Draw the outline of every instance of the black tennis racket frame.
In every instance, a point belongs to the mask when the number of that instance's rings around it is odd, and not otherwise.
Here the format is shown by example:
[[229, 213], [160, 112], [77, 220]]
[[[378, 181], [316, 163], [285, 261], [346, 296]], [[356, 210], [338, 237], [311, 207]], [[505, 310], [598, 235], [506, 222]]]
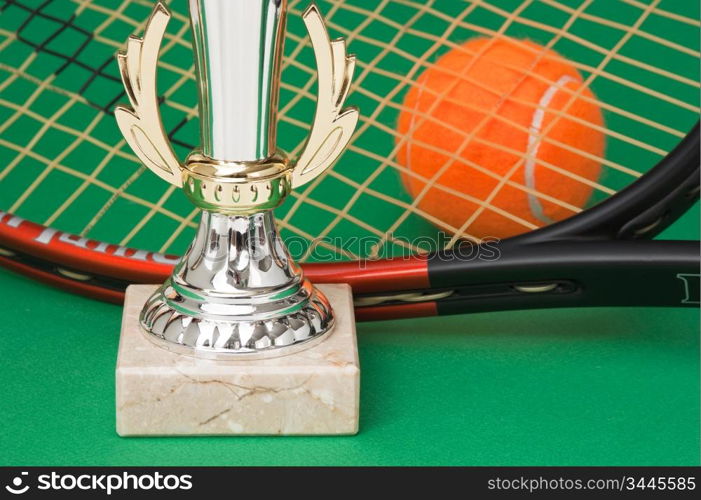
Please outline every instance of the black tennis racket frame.
[[698, 122], [673, 151], [645, 175], [617, 194], [576, 216], [545, 228], [499, 242], [489, 242], [484, 250], [460, 247], [439, 252], [429, 257], [428, 270], [432, 292], [450, 291], [454, 293], [436, 301], [439, 314], [515, 309], [596, 306], [678, 306], [699, 307], [699, 241], [649, 241], [685, 213], [699, 199], [699, 126]]

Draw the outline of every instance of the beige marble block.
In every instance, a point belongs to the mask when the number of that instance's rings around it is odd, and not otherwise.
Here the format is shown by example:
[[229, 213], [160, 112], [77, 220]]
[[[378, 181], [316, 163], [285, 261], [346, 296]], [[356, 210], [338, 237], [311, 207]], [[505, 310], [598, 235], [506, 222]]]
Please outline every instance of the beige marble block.
[[277, 358], [256, 360], [226, 361], [199, 359], [171, 352], [155, 345], [141, 332], [137, 317], [145, 301], [156, 288], [151, 285], [134, 285], [127, 288], [116, 373], [116, 412], [117, 432], [122, 436], [153, 435], [276, 435], [353, 434], [358, 431], [359, 403], [359, 365], [351, 291], [349, 285], [319, 285], [331, 302], [337, 321], [335, 328], [323, 341], [303, 351]]

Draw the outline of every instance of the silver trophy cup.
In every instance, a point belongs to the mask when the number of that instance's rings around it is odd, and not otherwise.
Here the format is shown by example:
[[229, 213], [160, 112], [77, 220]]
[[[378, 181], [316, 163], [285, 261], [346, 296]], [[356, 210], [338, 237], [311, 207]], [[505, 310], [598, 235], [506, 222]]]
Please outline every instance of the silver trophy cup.
[[181, 164], [169, 143], [159, 115], [156, 85], [158, 52], [171, 14], [161, 2], [155, 6], [142, 38], [129, 37], [126, 51], [118, 55], [121, 75], [131, 107], [118, 107], [115, 114], [123, 136], [143, 163], [156, 175], [182, 189], [193, 204], [202, 210], [197, 236], [168, 279], [150, 298], [141, 312], [140, 323], [149, 338], [171, 350], [202, 357], [217, 358], [278, 356], [307, 347], [334, 328], [333, 311], [325, 296], [304, 278], [301, 268], [293, 262], [277, 230], [273, 212], [291, 190], [305, 184], [331, 166], [349, 142], [359, 117], [355, 108], [343, 108], [354, 68], [354, 58], [347, 55], [344, 40], [330, 40], [318, 9], [313, 4], [302, 14], [313, 46], [318, 70], [318, 103], [311, 131], [300, 157], [294, 160], [276, 147], [277, 104], [286, 14], [286, 0], [189, 0], [198, 83], [201, 130], [200, 147]]

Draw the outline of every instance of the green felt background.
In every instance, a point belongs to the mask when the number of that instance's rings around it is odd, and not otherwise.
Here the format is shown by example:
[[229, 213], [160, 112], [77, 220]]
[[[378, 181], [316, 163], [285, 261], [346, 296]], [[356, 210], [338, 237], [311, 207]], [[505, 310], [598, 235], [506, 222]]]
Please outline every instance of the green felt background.
[[[121, 308], [64, 293], [0, 270], [0, 308], [2, 343], [0, 347], [0, 462], [4, 465], [265, 465], [400, 464], [549, 465], [699, 465], [699, 311], [691, 309], [594, 309], [508, 312], [405, 321], [360, 323], [358, 329], [362, 374], [360, 434], [353, 437], [263, 437], [121, 438], [115, 434], [114, 375]], [[664, 234], [668, 237], [699, 237], [699, 206]]]
[[[231, 438], [119, 438], [114, 431], [114, 374], [121, 308], [70, 295], [0, 269], [0, 465], [298, 465], [305, 464], [640, 465], [699, 465], [699, 310], [599, 309], [508, 312], [358, 325], [362, 369], [361, 430], [357, 437]], [[3, 5], [0, 24], [0, 83], [13, 79], [0, 93], [0, 124], [8, 122], [48, 78], [51, 84], [0, 136], [0, 210], [12, 209], [27, 219], [45, 222], [90, 173], [96, 177], [52, 224], [62, 229], [118, 243], [148, 214], [148, 223], [129, 240], [130, 245], [179, 253], [192, 238], [192, 220], [174, 241], [167, 240], [192, 209], [183, 196], [175, 192], [162, 206], [177, 218], [151, 209], [167, 186], [148, 172], [141, 176], [125, 145], [99, 172], [96, 168], [121, 140], [111, 115], [100, 108], [121, 92], [112, 53], [149, 13], [148, 1], [95, 0], [88, 4], [61, 0], [47, 4], [45, 12], [58, 19], [72, 18], [73, 27], [48, 40], [61, 24], [44, 17], [27, 22], [27, 6], [36, 7], [42, 2], [23, 0]], [[407, 85], [384, 107], [377, 102], [398, 86], [391, 76], [412, 70], [414, 54], [423, 55], [433, 43], [415, 32], [442, 33], [465, 4], [456, 0], [439, 0], [431, 5], [446, 17], [427, 14], [411, 22], [423, 2], [352, 0], [320, 3], [323, 11], [329, 13], [334, 34], [346, 34], [366, 18], [361, 12], [383, 5], [381, 14], [396, 24], [375, 21], [364, 26], [362, 36], [352, 35], [351, 50], [358, 54], [362, 88], [350, 100], [387, 128], [369, 127], [311, 195], [314, 200], [341, 210], [356, 190], [336, 172], [357, 183], [376, 170], [393, 149], [392, 129]], [[689, 128], [698, 115], [600, 77], [591, 85], [597, 95], [679, 130]], [[191, 65], [184, 0], [174, 0], [171, 7], [182, 16], [173, 20], [168, 32], [183, 38], [164, 53], [158, 79], [163, 89], [175, 88], [183, 75], [172, 69]], [[698, 81], [698, 61], [635, 36], [618, 53], [660, 68], [683, 68], [685, 78]], [[195, 83], [187, 77], [162, 107], [168, 129], [189, 118], [173, 135], [181, 143], [196, 143], [198, 121], [186, 112], [195, 105]], [[612, 61], [605, 67], [619, 75], [668, 92], [682, 101], [698, 104], [698, 89]], [[403, 210], [364, 193], [348, 213], [384, 232]], [[289, 118], [308, 124], [314, 105], [312, 84], [308, 94], [287, 111], [280, 127], [280, 145], [291, 150], [307, 133]], [[652, 16], [642, 28], [698, 51], [698, 27], [676, 24], [666, 17]], [[607, 126], [666, 149], [679, 140], [614, 113], [605, 113]], [[315, 236], [334, 218], [329, 211], [307, 202], [289, 219], [284, 234], [293, 226]], [[582, 0], [561, 0], [557, 9], [547, 2], [532, 1], [522, 15], [560, 27]], [[609, 137], [607, 159], [642, 169], [654, 163], [655, 154]], [[596, 0], [585, 12], [631, 26], [641, 9], [617, 0]], [[610, 49], [622, 33], [580, 18], [569, 30]], [[563, 54], [593, 67], [606, 57], [564, 37], [554, 47]], [[294, 102], [296, 90], [309, 82], [310, 74], [292, 65], [284, 71], [280, 103]], [[698, 205], [661, 237], [699, 239]], [[407, 201], [394, 168], [388, 168], [369, 187]], [[494, 31], [504, 24], [504, 16], [479, 6], [465, 19]], [[412, 214], [398, 232], [405, 236], [433, 236], [437, 228]], [[515, 22], [505, 33], [546, 43], [553, 33]], [[698, 3], [663, 0], [658, 6], [697, 19]], [[298, 18], [291, 17], [287, 53], [292, 54], [305, 33]], [[330, 236], [364, 236], [363, 227], [343, 219]], [[382, 41], [393, 39], [405, 22], [414, 30], [395, 41], [398, 51], [382, 55]], [[99, 142], [82, 141], [67, 155], [61, 155], [79, 132], [94, 124], [89, 134]], [[609, 170], [602, 182], [618, 189], [631, 178]], [[20, 199], [27, 187], [42, 173], [47, 177], [25, 202]], [[71, 99], [76, 101], [44, 131], [44, 122]], [[522, 0], [492, 0], [504, 12], [512, 12]], [[450, 38], [459, 42], [479, 32], [459, 27]], [[85, 227], [103, 205], [109, 207], [95, 226]], [[308, 68], [313, 56], [308, 47], [297, 55]], [[76, 52], [77, 61], [65, 68], [61, 54]], [[43, 44], [36, 59], [25, 67], [23, 63], [35, 50], [32, 44]], [[100, 34], [82, 50], [84, 32]], [[283, 219], [295, 201], [293, 197], [277, 213]], [[109, 187], [123, 186], [127, 196], [115, 196]], [[363, 73], [368, 62], [386, 71]], [[297, 15], [306, 1], [291, 1]], [[20, 151], [34, 139], [31, 156]], [[47, 166], [57, 156], [63, 169]], [[444, 45], [430, 60], [449, 49]]]

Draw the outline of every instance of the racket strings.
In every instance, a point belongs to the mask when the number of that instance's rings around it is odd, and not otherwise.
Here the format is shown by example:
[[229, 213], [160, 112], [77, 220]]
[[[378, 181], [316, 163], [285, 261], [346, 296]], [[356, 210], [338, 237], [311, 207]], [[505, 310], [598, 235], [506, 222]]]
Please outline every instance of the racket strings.
[[[387, 251], [420, 250], [409, 237], [433, 233], [431, 224], [456, 234], [447, 245], [470, 236], [469, 225], [482, 211], [494, 211], [533, 230], [533, 224], [490, 203], [494, 195], [481, 200], [439, 183], [440, 175], [421, 179], [432, 188], [479, 204], [461, 227], [453, 227], [421, 210], [417, 203], [387, 178], [407, 169], [396, 160], [399, 143], [410, 140], [427, 148], [410, 134], [399, 138], [395, 128], [404, 93], [419, 82], [419, 75], [447, 50], [456, 49], [468, 36], [510, 37], [527, 28], [543, 36], [542, 44], [557, 49], [571, 43], [602, 56], [597, 65], [588, 60], [573, 59], [589, 86], [601, 80], [673, 107], [683, 119], [667, 121], [646, 115], [647, 109], [606, 99], [603, 92], [594, 100], [607, 114], [607, 124], [599, 127], [609, 140], [644, 155], [650, 168], [682, 137], [698, 111], [698, 100], [677, 98], [672, 90], [680, 86], [698, 88], [697, 71], [690, 69], [684, 75], [623, 54], [621, 49], [636, 37], [683, 56], [695, 66], [699, 51], [664, 37], [644, 25], [653, 16], [696, 29], [700, 25], [693, 17], [666, 10], [662, 1], [623, 0], [638, 12], [632, 22], [613, 21], [590, 11], [601, 1], [566, 2], [547, 0], [521, 2], [513, 11], [506, 7], [514, 2], [485, 1], [461, 2], [383, 0], [368, 10], [362, 2], [331, 2], [322, 6], [332, 32], [348, 38], [351, 52], [360, 53], [353, 95], [361, 98], [362, 120], [346, 159], [291, 198], [279, 217], [283, 230], [328, 250], [336, 258], [376, 257]], [[12, 156], [0, 169], [0, 209], [21, 213], [45, 192], [56, 171], [73, 178], [75, 182], [66, 192], [58, 192], [43, 214], [32, 219], [58, 225], [94, 190], [101, 193], [91, 205], [92, 215], [77, 232], [87, 236], [105, 231], [103, 226], [128, 202], [141, 208], [122, 232], [108, 236], [116, 243], [146, 245], [161, 251], [182, 250], [173, 247], [188, 241], [198, 213], [186, 204], [174, 204], [175, 189], [154, 184], [148, 197], [133, 188], [148, 175], [113, 127], [112, 136], [96, 132], [110, 124], [113, 104], [124, 99], [120, 89], [94, 96], [85, 93], [96, 80], [117, 81], [111, 54], [97, 65], [71, 62], [92, 45], [114, 49], [122, 48], [126, 34], [142, 30], [150, 1], [123, 1], [114, 9], [96, 2], [77, 1], [70, 20], [49, 13], [51, 0], [33, 8], [13, 0], [4, 6], [30, 12], [33, 17], [69, 25], [38, 42], [25, 32], [32, 21], [26, 21], [23, 29], [0, 27], [0, 47], [11, 52], [17, 43], [33, 50], [23, 61], [0, 60], [0, 108], [11, 116], [0, 128], [0, 146]], [[168, 55], [190, 50], [185, 2], [172, 2], [175, 20], [166, 36], [159, 63], [163, 106], [178, 117], [166, 119], [172, 141], [187, 151], [196, 143], [196, 95], [191, 91], [194, 74], [191, 58]], [[315, 70], [303, 29], [288, 33], [288, 50], [284, 63], [282, 91], [288, 95], [280, 110], [281, 135], [296, 138], [284, 147], [296, 153], [302, 146], [314, 102]], [[90, 39], [71, 55], [60, 54], [64, 65], [43, 76], [33, 67], [40, 53], [52, 51], [50, 45], [88, 12], [103, 16], [91, 29], [80, 28]], [[538, 160], [539, 166], [589, 184], [603, 196], [612, 194], [645, 171], [609, 155], [598, 159], [606, 170], [615, 171], [630, 179], [615, 184], [576, 178], [567, 168]], [[569, 27], [584, 21], [625, 33], [615, 48], [581, 37]], [[499, 189], [509, 186], [575, 212], [579, 209], [525, 184], [512, 176], [520, 167], [514, 166], [507, 175], [499, 177]], [[70, 137], [65, 149], [52, 156], [36, 150], [47, 134], [55, 131]], [[74, 164], [73, 154], [87, 144], [102, 151], [102, 157], [91, 170]], [[76, 89], [57, 82], [63, 71], [86, 67], [95, 74]], [[350, 250], [333, 239], [335, 234], [370, 236], [375, 242], [366, 249]], [[12, 197], [7, 186], [27, 160], [42, 166], [27, 173], [21, 194]], [[29, 140], [13, 137], [12, 125], [25, 118], [42, 124]], [[550, 24], [530, 12], [541, 4], [565, 14], [568, 23]], [[66, 117], [82, 105], [101, 111], [86, 124], [72, 127]], [[19, 104], [4, 91], [19, 79], [37, 88]], [[47, 114], [38, 104], [46, 93], [64, 97], [67, 103]], [[609, 67], [615, 63], [654, 75], [654, 85]], [[460, 158], [460, 152], [435, 150], [452, 161], [484, 173], [486, 168]], [[660, 144], [638, 138], [636, 126], [652, 130], [663, 140]], [[106, 180], [111, 169], [124, 167], [131, 163], [130, 173], [118, 181]], [[489, 147], [518, 155], [521, 167], [529, 154], [490, 142]], [[471, 21], [472, 17], [487, 11], [496, 20], [491, 27]], [[324, 194], [332, 182], [350, 193], [337, 199]], [[149, 239], [156, 221], [172, 221], [167, 230]], [[291, 0], [290, 17], [299, 15], [307, 2]], [[410, 49], [407, 38], [425, 42], [427, 48], [419, 53]], [[322, 228], [307, 222], [314, 213], [327, 216]], [[547, 110], [557, 119], [577, 120], [564, 110]], [[417, 123], [437, 120], [426, 113], [416, 113]], [[463, 131], [465, 146], [481, 139]], [[406, 10], [405, 19], [392, 17], [398, 6]], [[489, 118], [524, 128], [491, 112]], [[385, 150], [369, 146], [384, 136]], [[310, 245], [302, 257], [312, 259], [316, 246]], [[376, 211], [385, 211], [392, 216], [373, 218]], [[562, 89], [574, 98], [584, 98], [569, 89]], [[353, 172], [361, 161], [363, 176]], [[526, 72], [529, 78], [543, 78], [532, 71]], [[393, 32], [389, 39], [376, 33]], [[552, 141], [543, 130], [541, 140]], [[363, 212], [366, 202], [374, 208]], [[433, 23], [441, 28], [426, 28]]]
[[[581, 37], [572, 35], [565, 30], [540, 23], [535, 23], [521, 16], [515, 16], [516, 22], [539, 28], [559, 38], [564, 38], [604, 55], [609, 53], [610, 49], [592, 43]], [[694, 112], [698, 111], [698, 107], [669, 95], [644, 86], [639, 83], [612, 73], [602, 72], [603, 76], [666, 101]], [[696, 88], [700, 86], [697, 80], [681, 76], [629, 57], [613, 54], [613, 58], [647, 71], [656, 72], [670, 79], [679, 81]], [[422, 37], [430, 41], [442, 41], [449, 49], [464, 50], [459, 43], [441, 38], [431, 34], [415, 30], [408, 26], [397, 25], [392, 20], [380, 17], [381, 21], [389, 26], [404, 28], [406, 34]], [[490, 37], [499, 36], [501, 31], [483, 28], [471, 23], [458, 23], [461, 28], [472, 30], [481, 35]], [[699, 58], [699, 51], [689, 49], [680, 45], [660, 42], [661, 45], [666, 45], [695, 58]], [[581, 71], [588, 72], [593, 71], [596, 67], [573, 60], [571, 64]], [[646, 124], [660, 127], [664, 131], [683, 137], [685, 130], [667, 129], [653, 121]], [[416, 60], [416, 57], [393, 46], [392, 51], [410, 60]], [[362, 42], [382, 46], [384, 41], [362, 36]], [[383, 74], [399, 81], [406, 81], [406, 76], [384, 71]], [[595, 98], [581, 97], [599, 106], [606, 106], [611, 104]], [[451, 16], [430, 9], [431, 14], [441, 19], [450, 20]], [[351, 33], [341, 25], [337, 25], [331, 22], [330, 26], [342, 33]], [[574, 19], [598, 19], [602, 22], [601, 18], [582, 15]], [[531, 77], [551, 83], [539, 74], [530, 74]], [[421, 5], [405, 0], [396, 0], [404, 4], [417, 6]], [[610, 111], [625, 114], [625, 110], [613, 107]], [[632, 34], [639, 36], [646, 32], [633, 29]], [[504, 67], [518, 69], [505, 62], [498, 62]], [[482, 2], [477, 2], [470, 5], [488, 6], [489, 4]], [[644, 120], [644, 117], [633, 115], [633, 118]], [[509, 14], [505, 11], [497, 9], [499, 13]], [[350, 6], [346, 6], [347, 10], [355, 10]], [[665, 40], [655, 36], [656, 41]], [[556, 2], [549, 2], [553, 5], [561, 5]], [[536, 51], [527, 47], [523, 50]], [[312, 74], [314, 68], [307, 68]], [[654, 8], [648, 12], [657, 12]], [[610, 24], [619, 27], [617, 23]], [[631, 32], [629, 26], [626, 32]], [[456, 76], [465, 76], [457, 73]], [[376, 71], [382, 72], [381, 68]]]

